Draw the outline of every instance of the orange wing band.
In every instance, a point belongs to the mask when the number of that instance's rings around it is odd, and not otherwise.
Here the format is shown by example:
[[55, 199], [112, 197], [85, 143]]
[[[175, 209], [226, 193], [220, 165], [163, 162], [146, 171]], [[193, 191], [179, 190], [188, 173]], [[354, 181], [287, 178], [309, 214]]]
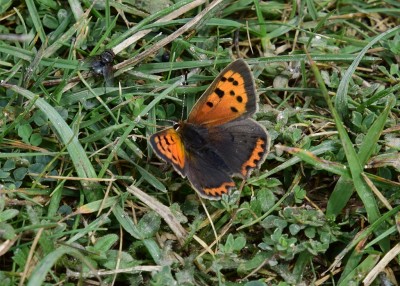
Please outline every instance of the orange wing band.
[[243, 164], [242, 165], [241, 171], [242, 175], [246, 177], [249, 173], [249, 171], [256, 168], [258, 164], [262, 159], [266, 151], [266, 141], [260, 138], [257, 139], [256, 145], [248, 160]]
[[203, 190], [204, 192], [207, 196], [218, 197], [222, 196], [222, 194], [227, 194], [230, 188], [235, 187], [235, 183], [233, 182], [225, 182], [227, 183], [223, 183], [221, 186], [214, 188], [204, 188]]

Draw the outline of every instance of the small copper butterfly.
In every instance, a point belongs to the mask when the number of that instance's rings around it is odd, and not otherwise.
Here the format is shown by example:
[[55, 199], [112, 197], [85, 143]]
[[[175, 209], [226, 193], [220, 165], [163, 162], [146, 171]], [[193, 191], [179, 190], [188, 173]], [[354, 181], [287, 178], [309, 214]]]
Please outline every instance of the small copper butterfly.
[[249, 67], [244, 60], [238, 59], [226, 67], [216, 78], [193, 107], [186, 121], [180, 122], [171, 127], [154, 134], [149, 138], [150, 144], [157, 155], [163, 160], [171, 164], [180, 175], [188, 178], [193, 188], [204, 198], [215, 200], [220, 199], [223, 194], [227, 194], [235, 185], [232, 176], [247, 178], [253, 169], [257, 168], [265, 161], [269, 148], [269, 136], [265, 128], [250, 117], [257, 111], [257, 99], [254, 80]]

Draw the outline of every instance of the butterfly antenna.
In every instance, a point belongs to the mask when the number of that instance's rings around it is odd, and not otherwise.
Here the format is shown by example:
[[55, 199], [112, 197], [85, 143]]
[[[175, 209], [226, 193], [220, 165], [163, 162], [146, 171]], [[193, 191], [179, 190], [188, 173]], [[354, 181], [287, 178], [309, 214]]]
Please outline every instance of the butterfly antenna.
[[[194, 74], [198, 73], [199, 69], [200, 68], [196, 68], [194, 69], [193, 69], [189, 72], [186, 70], [182, 76], [183, 77], [181, 81], [182, 85], [184, 86], [188, 85], [188, 78]], [[184, 91], [183, 98], [182, 111], [181, 116], [181, 120], [183, 120], [183, 115], [185, 106], [186, 98], [186, 94]]]
[[239, 29], [237, 29], [234, 33], [234, 38], [233, 42], [236, 52], [236, 53], [239, 58], [241, 57], [240, 55], [239, 40], [240, 42], [239, 35], [240, 37]]
[[173, 125], [177, 123], [176, 121], [167, 119], [156, 119], [156, 121], [160, 121], [172, 123], [170, 124]]
[[[183, 100], [181, 114], [181, 122], [183, 119], [184, 111], [186, 99], [186, 94], [184, 91], [183, 96]], [[183, 77], [184, 75], [184, 81], [183, 79], [182, 85], [186, 86], [187, 84], [188, 86], [188, 73], [189, 72], [185, 71]]]
[[181, 122], [183, 119], [184, 111], [186, 99], [186, 93], [184, 93], [183, 96], [183, 100], [181, 112]]

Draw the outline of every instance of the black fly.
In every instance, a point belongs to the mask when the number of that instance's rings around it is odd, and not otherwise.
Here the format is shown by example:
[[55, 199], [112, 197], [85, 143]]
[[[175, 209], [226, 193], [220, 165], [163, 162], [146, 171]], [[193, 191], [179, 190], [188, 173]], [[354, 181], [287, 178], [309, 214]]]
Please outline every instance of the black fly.
[[107, 50], [103, 51], [100, 55], [94, 56], [91, 62], [91, 69], [94, 74], [98, 76], [103, 76], [105, 80], [106, 86], [113, 86], [113, 63], [115, 55], [112, 50]]

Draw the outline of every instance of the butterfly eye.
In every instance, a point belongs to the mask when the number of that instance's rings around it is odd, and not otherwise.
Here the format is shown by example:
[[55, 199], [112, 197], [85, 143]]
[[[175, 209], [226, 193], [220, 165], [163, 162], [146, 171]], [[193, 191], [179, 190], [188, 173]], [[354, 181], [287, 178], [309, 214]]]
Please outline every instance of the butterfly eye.
[[181, 125], [179, 123], [175, 123], [173, 126], [174, 129], [177, 130], [178, 130]]

